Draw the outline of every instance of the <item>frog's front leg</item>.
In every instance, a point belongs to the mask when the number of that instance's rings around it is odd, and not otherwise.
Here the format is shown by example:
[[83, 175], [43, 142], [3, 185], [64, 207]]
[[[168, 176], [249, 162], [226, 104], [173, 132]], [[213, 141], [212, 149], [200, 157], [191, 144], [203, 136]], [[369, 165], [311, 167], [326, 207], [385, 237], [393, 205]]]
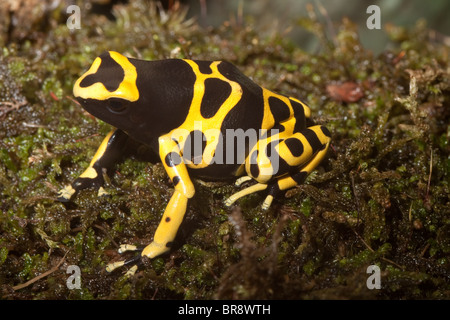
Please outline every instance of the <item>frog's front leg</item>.
[[119, 267], [130, 264], [134, 264], [127, 273], [128, 276], [132, 275], [137, 270], [137, 266], [140, 262], [142, 257], [154, 258], [170, 250], [171, 246], [185, 215], [188, 200], [194, 196], [195, 190], [185, 165], [182, 159], [182, 155], [177, 143], [168, 136], [163, 136], [159, 138], [159, 149], [160, 157], [165, 169], [174, 185], [174, 192], [165, 210], [155, 233], [153, 241], [143, 249], [133, 245], [122, 245], [119, 250], [119, 254], [126, 251], [141, 251], [141, 255], [129, 260], [116, 262], [108, 265], [106, 269], [110, 272]]
[[104, 182], [102, 169], [109, 168], [118, 162], [122, 158], [124, 147], [129, 139], [128, 135], [120, 129], [112, 129], [104, 139], [101, 144], [90, 163], [88, 167], [72, 184], [67, 186], [59, 191], [57, 200], [63, 202], [68, 202], [74, 194], [80, 190], [92, 187], [98, 189], [98, 195], [100, 196], [106, 193], [102, 187]]
[[188, 198], [179, 191], [175, 190], [165, 210], [160, 223], [155, 233], [153, 242], [143, 249], [142, 256], [146, 256], [149, 258], [153, 258], [169, 250], [172, 245], [173, 241], [182, 222], [186, 211]]

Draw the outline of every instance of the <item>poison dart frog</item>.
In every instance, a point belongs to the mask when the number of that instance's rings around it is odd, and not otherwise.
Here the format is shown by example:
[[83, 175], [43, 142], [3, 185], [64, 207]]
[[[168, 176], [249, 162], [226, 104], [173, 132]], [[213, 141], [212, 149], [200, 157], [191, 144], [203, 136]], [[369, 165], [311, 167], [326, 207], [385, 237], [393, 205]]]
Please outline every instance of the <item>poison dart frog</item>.
[[188, 202], [196, 193], [191, 177], [213, 181], [235, 178], [238, 186], [247, 180], [251, 185], [225, 199], [225, 205], [230, 206], [241, 197], [255, 192], [266, 190], [266, 196], [261, 208], [268, 209], [277, 194], [304, 182], [307, 175], [317, 167], [327, 153], [331, 135], [325, 126], [314, 124], [309, 107], [298, 99], [275, 93], [258, 85], [242, 73], [231, 63], [224, 61], [206, 61], [183, 59], [148, 61], [126, 57], [116, 52], [108, 51], [96, 58], [87, 72], [76, 81], [73, 90], [75, 98], [87, 112], [115, 127], [104, 139], [86, 170], [70, 185], [59, 191], [58, 201], [69, 201], [76, 192], [84, 188], [95, 187], [100, 195], [104, 194], [102, 172], [122, 160], [123, 149], [145, 145], [162, 163], [174, 187], [174, 192], [166, 207], [151, 243], [143, 248], [127, 244], [119, 246], [119, 254], [129, 250], [139, 252], [134, 258], [109, 264], [106, 268], [108, 272], [125, 265], [132, 266], [126, 274], [131, 275], [135, 273], [144, 256], [154, 258], [169, 251], [185, 214]]

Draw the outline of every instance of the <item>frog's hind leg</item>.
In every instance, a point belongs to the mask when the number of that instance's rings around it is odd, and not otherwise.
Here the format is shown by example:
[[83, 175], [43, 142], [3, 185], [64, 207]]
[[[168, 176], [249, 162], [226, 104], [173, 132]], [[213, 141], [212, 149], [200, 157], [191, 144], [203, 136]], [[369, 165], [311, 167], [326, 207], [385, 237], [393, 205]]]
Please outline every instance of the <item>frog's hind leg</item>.
[[[268, 189], [267, 195], [262, 206], [263, 211], [269, 208], [274, 198], [281, 192], [304, 182], [306, 178], [320, 163], [326, 155], [330, 142], [330, 132], [323, 126], [313, 126], [289, 136], [277, 135], [275, 139], [267, 140], [259, 146], [257, 146], [251, 151], [251, 155], [248, 159], [247, 168], [248, 177], [244, 177], [237, 180], [238, 185], [246, 181], [253, 179], [259, 182], [236, 193], [231, 196], [225, 201], [225, 205], [229, 206], [240, 198], [249, 194], [263, 190]], [[269, 149], [271, 154], [267, 154]]]
[[312, 159], [306, 164], [298, 167], [299, 170], [287, 174], [276, 179], [276, 182], [270, 185], [267, 196], [262, 206], [263, 209], [268, 209], [270, 206], [274, 197], [275, 197], [281, 192], [287, 190], [303, 183], [306, 179], [309, 174], [319, 165], [326, 155], [329, 147], [330, 141], [328, 129], [327, 131], [325, 127], [316, 126], [319, 131], [323, 130], [324, 134], [320, 137], [321, 149], [315, 153]]

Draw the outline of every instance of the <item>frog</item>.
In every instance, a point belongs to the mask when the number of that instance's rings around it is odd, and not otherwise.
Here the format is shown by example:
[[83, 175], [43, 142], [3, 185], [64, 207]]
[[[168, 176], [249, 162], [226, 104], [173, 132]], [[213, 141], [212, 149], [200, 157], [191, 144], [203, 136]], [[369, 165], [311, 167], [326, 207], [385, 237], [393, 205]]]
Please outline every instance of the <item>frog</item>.
[[153, 259], [169, 252], [185, 215], [189, 201], [195, 194], [194, 178], [209, 181], [234, 181], [239, 190], [224, 200], [224, 205], [230, 208], [242, 197], [258, 192], [265, 192], [265, 197], [260, 209], [268, 210], [274, 199], [287, 190], [304, 183], [306, 178], [325, 159], [331, 140], [331, 133], [324, 125], [316, 124], [312, 118], [310, 106], [298, 99], [287, 95], [276, 93], [257, 84], [230, 62], [223, 60], [164, 59], [158, 60], [146, 60], [129, 57], [115, 51], [107, 51], [96, 57], [89, 69], [76, 80], [73, 89], [74, 98], [88, 113], [110, 125], [112, 129], [103, 140], [88, 166], [79, 177], [58, 192], [57, 199], [62, 202], [69, 202], [81, 189], [94, 188], [100, 196], [107, 194], [104, 188], [104, 174], [123, 160], [125, 150], [147, 148], [155, 161], [161, 162], [173, 186], [173, 191], [154, 234], [152, 242], [145, 246], [122, 244], [118, 250], [120, 254], [129, 251], [137, 252], [133, 257], [108, 264], [105, 269], [109, 272], [124, 266], [130, 266], [126, 274], [130, 276], [135, 273], [145, 257]]

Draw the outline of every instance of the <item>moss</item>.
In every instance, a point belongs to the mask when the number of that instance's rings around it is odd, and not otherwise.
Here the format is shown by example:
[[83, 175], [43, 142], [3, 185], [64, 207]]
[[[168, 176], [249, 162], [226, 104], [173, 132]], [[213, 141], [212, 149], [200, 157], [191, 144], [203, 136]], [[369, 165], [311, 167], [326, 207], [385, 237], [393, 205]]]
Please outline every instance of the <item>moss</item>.
[[[185, 9], [173, 10], [162, 16], [153, 2], [134, 1], [114, 7], [115, 20], [83, 11], [83, 29], [68, 31], [57, 7], [46, 14], [51, 22], [33, 25], [42, 36], [28, 30], [19, 37], [15, 31], [0, 53], [0, 102], [0, 131], [0, 205], [3, 213], [0, 217], [0, 291], [3, 299], [150, 299], [274, 298], [305, 299], [318, 298], [441, 299], [449, 297], [449, 228], [448, 210], [450, 155], [448, 47], [432, 36], [422, 20], [410, 28], [389, 25], [385, 31], [392, 39], [391, 48], [376, 56], [360, 44], [356, 25], [347, 19], [335, 24], [335, 38], [330, 36], [310, 5], [296, 27], [313, 32], [319, 40], [319, 50], [310, 55], [279, 34], [262, 38], [250, 23], [241, 26], [230, 23], [206, 31], [187, 18]], [[120, 271], [107, 275], [103, 267], [111, 261], [121, 259], [116, 250], [119, 243], [149, 244], [173, 188], [161, 165], [129, 158], [112, 170], [107, 183], [108, 197], [98, 198], [94, 190], [82, 190], [70, 204], [56, 202], [56, 192], [83, 172], [110, 126], [86, 114], [71, 98], [73, 82], [99, 53], [110, 49], [145, 59], [179, 58], [224, 59], [232, 62], [262, 86], [300, 98], [310, 105], [314, 118], [332, 131], [332, 147], [327, 158], [305, 183], [276, 200], [267, 212], [260, 211], [263, 195], [255, 194], [239, 200], [236, 213], [223, 207], [222, 201], [238, 189], [228, 184], [196, 182], [196, 197], [192, 200], [172, 252], [145, 264], [132, 279], [126, 279]], [[367, 265], [379, 265], [382, 271], [382, 290], [368, 293], [365, 286]], [[71, 264], [79, 265], [82, 271], [82, 289], [67, 289], [64, 267]], [[355, 101], [337, 99], [329, 92], [347, 82], [363, 92]], [[22, 289], [14, 291], [11, 287], [32, 279], [55, 266], [65, 257], [59, 270]], [[29, 20], [40, 21], [45, 10], [37, 10]]]

